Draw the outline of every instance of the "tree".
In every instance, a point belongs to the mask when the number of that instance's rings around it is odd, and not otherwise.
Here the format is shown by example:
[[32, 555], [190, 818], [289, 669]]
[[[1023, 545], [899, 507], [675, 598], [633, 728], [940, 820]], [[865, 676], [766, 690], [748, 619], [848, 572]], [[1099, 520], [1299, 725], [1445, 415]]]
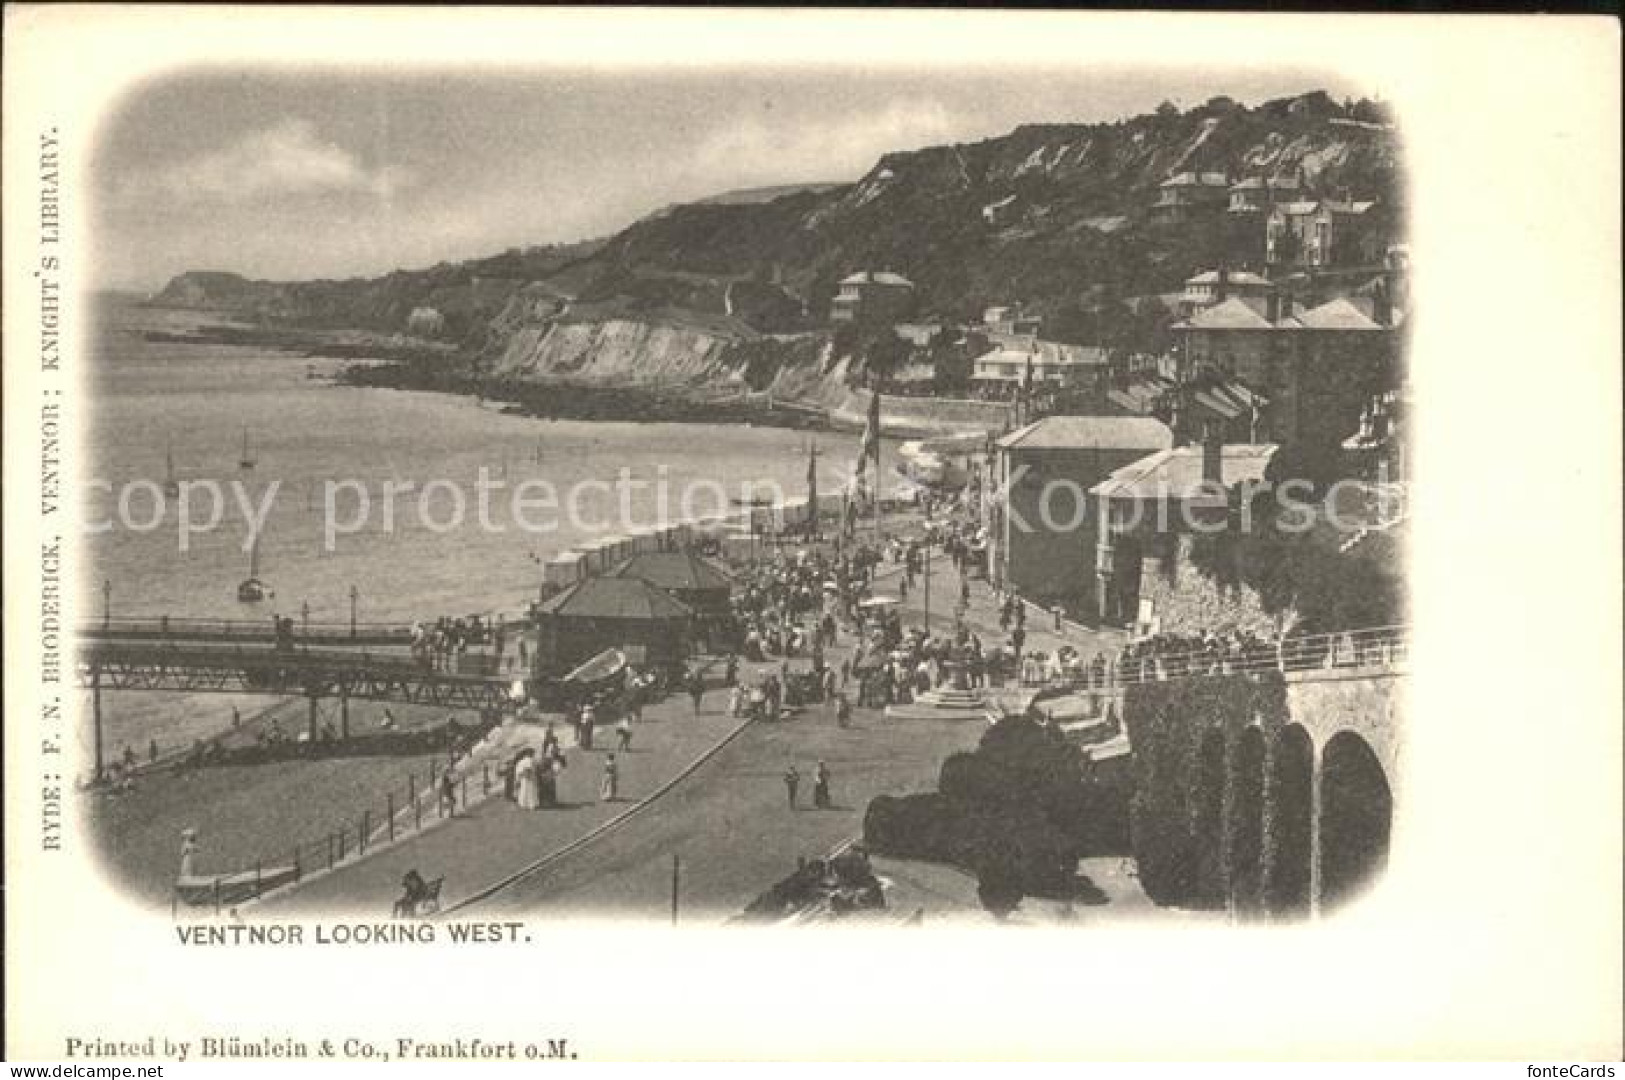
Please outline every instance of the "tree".
[[866, 368], [881, 385], [890, 380], [901, 366], [906, 363], [911, 351], [909, 343], [903, 340], [888, 326], [882, 326], [872, 335], [865, 349]]
[[1180, 110], [1172, 101], [1165, 99], [1156, 107], [1155, 114], [1160, 118], [1168, 118], [1180, 116]]

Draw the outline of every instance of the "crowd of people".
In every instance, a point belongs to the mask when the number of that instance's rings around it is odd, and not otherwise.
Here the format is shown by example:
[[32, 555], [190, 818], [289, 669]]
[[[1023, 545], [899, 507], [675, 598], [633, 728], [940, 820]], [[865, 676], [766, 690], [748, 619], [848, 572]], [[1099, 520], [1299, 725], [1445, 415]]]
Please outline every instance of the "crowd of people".
[[455, 671], [461, 657], [472, 647], [491, 647], [499, 657], [505, 649], [506, 626], [498, 620], [487, 621], [477, 614], [464, 618], [441, 617], [429, 626], [416, 621], [411, 624], [410, 648], [413, 659], [422, 667], [436, 671]]

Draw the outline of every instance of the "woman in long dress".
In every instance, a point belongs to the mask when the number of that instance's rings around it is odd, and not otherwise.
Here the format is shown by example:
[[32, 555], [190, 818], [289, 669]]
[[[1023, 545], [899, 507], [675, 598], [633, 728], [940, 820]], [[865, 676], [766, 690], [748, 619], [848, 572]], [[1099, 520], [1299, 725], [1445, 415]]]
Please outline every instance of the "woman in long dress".
[[516, 766], [516, 801], [521, 809], [532, 810], [540, 808], [540, 791], [536, 768], [536, 760], [533, 754], [525, 754]]
[[198, 850], [197, 833], [194, 828], [186, 828], [182, 834], [183, 841], [181, 851], [180, 866], [178, 876], [183, 879], [196, 877], [196, 858]]

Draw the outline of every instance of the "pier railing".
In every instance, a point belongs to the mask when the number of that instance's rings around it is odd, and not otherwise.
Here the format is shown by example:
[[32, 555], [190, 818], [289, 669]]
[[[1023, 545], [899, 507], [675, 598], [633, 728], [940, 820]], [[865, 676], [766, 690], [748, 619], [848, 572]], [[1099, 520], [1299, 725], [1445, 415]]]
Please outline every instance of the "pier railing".
[[[278, 636], [270, 619], [242, 620], [158, 616], [90, 619], [80, 622], [77, 633], [84, 638], [116, 638], [136, 640], [182, 640], [268, 642], [277, 640]], [[296, 641], [335, 642], [354, 642], [358, 644], [411, 644], [412, 632], [411, 625], [388, 622], [296, 622], [290, 636]]]
[[1058, 675], [1048, 670], [1022, 677], [1021, 684], [1026, 687], [1060, 687], [1078, 690], [1112, 690], [1127, 686], [1187, 678], [1270, 672], [1288, 673], [1364, 667], [1398, 667], [1409, 663], [1410, 628], [1404, 624], [1289, 637], [1272, 644], [1235, 648], [1187, 648], [1165, 651], [1143, 647], [1139, 653], [1104, 653]]

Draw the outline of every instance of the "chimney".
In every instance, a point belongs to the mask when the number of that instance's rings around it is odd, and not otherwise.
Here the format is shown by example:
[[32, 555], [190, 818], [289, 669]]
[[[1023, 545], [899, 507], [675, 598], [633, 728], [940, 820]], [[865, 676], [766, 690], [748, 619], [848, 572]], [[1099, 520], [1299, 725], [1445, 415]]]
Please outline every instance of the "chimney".
[[1215, 298], [1217, 302], [1222, 303], [1228, 298], [1228, 268], [1221, 266], [1217, 271], [1217, 280], [1215, 290]]
[[1281, 295], [1279, 289], [1271, 288], [1266, 294], [1266, 319], [1273, 324], [1279, 322], [1282, 316], [1281, 307]]
[[1223, 440], [1216, 425], [1210, 421], [1204, 425], [1202, 445], [1202, 478], [1205, 483], [1223, 485], [1222, 465]]

